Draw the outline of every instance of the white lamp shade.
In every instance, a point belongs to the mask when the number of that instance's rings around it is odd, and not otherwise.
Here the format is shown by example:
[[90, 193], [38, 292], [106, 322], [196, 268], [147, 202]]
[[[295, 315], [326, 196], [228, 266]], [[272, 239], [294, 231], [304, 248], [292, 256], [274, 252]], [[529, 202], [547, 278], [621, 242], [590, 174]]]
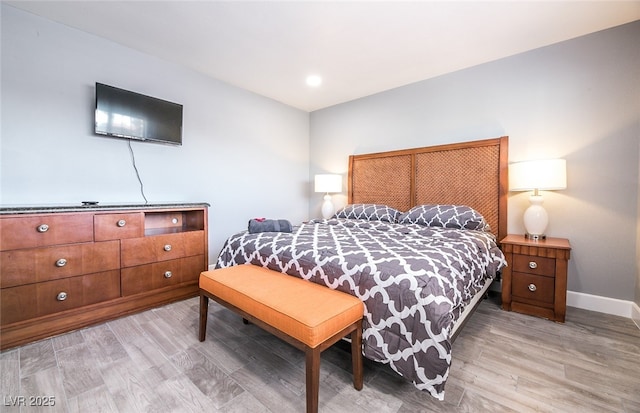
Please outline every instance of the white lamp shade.
[[342, 179], [341, 175], [333, 174], [319, 174], [315, 176], [315, 192], [330, 193], [338, 193], [342, 191]]
[[567, 188], [566, 177], [566, 161], [563, 159], [554, 159], [550, 160], [539, 160], [518, 162], [509, 165], [509, 187], [511, 191], [542, 190], [558, 190]]

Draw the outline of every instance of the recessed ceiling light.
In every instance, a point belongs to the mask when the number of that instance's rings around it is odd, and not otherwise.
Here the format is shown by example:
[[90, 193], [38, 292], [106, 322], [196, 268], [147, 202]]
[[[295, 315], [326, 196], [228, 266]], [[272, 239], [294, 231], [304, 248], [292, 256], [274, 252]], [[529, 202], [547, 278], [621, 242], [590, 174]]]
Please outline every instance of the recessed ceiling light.
[[319, 76], [315, 75], [311, 75], [307, 77], [306, 80], [307, 85], [313, 87], [317, 87], [321, 85], [322, 83], [322, 78]]

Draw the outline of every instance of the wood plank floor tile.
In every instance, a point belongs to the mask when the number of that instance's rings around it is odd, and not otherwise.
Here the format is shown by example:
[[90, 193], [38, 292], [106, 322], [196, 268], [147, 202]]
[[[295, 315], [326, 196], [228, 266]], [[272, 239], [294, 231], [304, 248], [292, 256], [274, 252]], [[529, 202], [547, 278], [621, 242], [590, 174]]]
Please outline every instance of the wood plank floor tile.
[[227, 404], [239, 395], [244, 392], [243, 388], [206, 357], [195, 349], [191, 348], [186, 351], [172, 357], [172, 362], [201, 392], [211, 400], [217, 409]]
[[225, 342], [209, 336], [205, 342], [195, 344], [195, 345], [190, 348], [196, 349], [215, 364], [228, 375], [248, 364], [249, 360], [236, 352], [233, 348], [233, 342]]
[[84, 337], [82, 334], [82, 330], [77, 330], [72, 332], [54, 337], [51, 340], [53, 344], [55, 351], [57, 351], [76, 345], [84, 343]]
[[104, 385], [104, 382], [96, 364], [90, 346], [86, 342], [78, 345], [66, 348], [56, 353], [58, 367], [61, 373], [63, 383], [66, 396], [71, 398]]
[[280, 377], [261, 366], [256, 367], [243, 367], [230, 375], [236, 382], [240, 383], [245, 390], [249, 392], [263, 405], [272, 412], [287, 413], [298, 413], [305, 411], [305, 396], [300, 390], [296, 391], [292, 391], [292, 386], [287, 382], [282, 381]]
[[53, 345], [51, 340], [43, 340], [25, 346], [19, 351], [20, 365], [20, 373], [21, 377], [29, 376], [39, 371], [48, 369], [56, 366], [57, 364]]
[[151, 368], [139, 369], [132, 360], [122, 359], [102, 368], [101, 374], [119, 412], [143, 412], [148, 411], [151, 405], [156, 398], [157, 386], [167, 379], [158, 373], [158, 370]]
[[19, 413], [20, 408], [17, 404], [15, 397], [20, 396], [20, 371], [19, 350], [15, 349], [15, 350], [6, 351], [0, 354], [0, 394], [2, 402], [0, 405], [0, 413]]
[[320, 395], [320, 410], [323, 412], [329, 412], [340, 413], [344, 412], [361, 413], [396, 413], [403, 403], [401, 399], [392, 394], [385, 393], [378, 391], [374, 387], [366, 386], [358, 392], [353, 386], [349, 387], [344, 386], [342, 390], [335, 396], [324, 402], [327, 398], [325, 381], [322, 381]]
[[555, 408], [561, 411], [565, 411], [578, 410], [583, 411], [596, 408], [602, 412], [625, 412], [620, 398], [600, 391], [596, 392], [589, 388], [584, 387], [565, 379], [553, 380], [537, 378], [518, 378], [518, 392], [534, 398], [545, 399], [551, 400], [550, 404]]
[[168, 357], [186, 349], [198, 341], [194, 334], [186, 334], [180, 330], [179, 326], [173, 326], [164, 319], [159, 318], [140, 324], [141, 329], [155, 342], [163, 353]]
[[121, 318], [108, 322], [107, 324], [122, 344], [125, 344], [138, 339], [146, 334], [145, 333], [134, 316], [127, 317]]
[[118, 411], [117, 407], [111, 395], [106, 386], [101, 386], [81, 394], [68, 400], [69, 408], [69, 413], [84, 413], [88, 412], [95, 413], [117, 413]]
[[[26, 404], [21, 409], [21, 411], [30, 411], [60, 413], [68, 411], [68, 402], [65, 396], [67, 395], [61, 375], [57, 367], [53, 367], [48, 369], [38, 371], [28, 376], [23, 377], [20, 382], [20, 394], [24, 399]], [[55, 403], [48, 403], [48, 406], [38, 403], [39, 398], [46, 398]]]
[[245, 391], [227, 404], [219, 409], [219, 413], [272, 413], [272, 411], [270, 410], [256, 399], [249, 391]]
[[126, 350], [106, 323], [82, 330], [82, 334], [85, 340], [85, 342], [92, 354], [96, 363], [102, 365], [112, 363], [113, 361], [128, 357]]
[[195, 413], [204, 412], [216, 412], [217, 410], [212, 400], [200, 391], [194, 383], [184, 376], [178, 376], [164, 382], [156, 389], [155, 396], [150, 405], [148, 411], [159, 412], [177, 412], [186, 413], [191, 412]]

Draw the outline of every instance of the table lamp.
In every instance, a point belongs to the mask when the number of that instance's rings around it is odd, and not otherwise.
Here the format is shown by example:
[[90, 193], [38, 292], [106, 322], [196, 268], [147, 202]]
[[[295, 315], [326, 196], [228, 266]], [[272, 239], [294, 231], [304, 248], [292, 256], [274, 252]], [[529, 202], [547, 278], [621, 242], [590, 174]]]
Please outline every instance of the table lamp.
[[513, 163], [509, 165], [509, 187], [510, 191], [525, 191], [532, 190], [534, 191], [530, 198], [530, 205], [524, 213], [524, 223], [526, 231], [525, 238], [536, 240], [546, 239], [545, 231], [548, 223], [548, 215], [543, 206], [543, 197], [539, 194], [539, 190], [560, 190], [566, 188], [566, 161], [563, 159], [553, 159], [551, 160], [536, 160]]
[[315, 192], [320, 192], [325, 193], [324, 200], [322, 207], [322, 215], [324, 219], [329, 219], [334, 213], [334, 207], [330, 193], [337, 193], [342, 191], [342, 179], [341, 175], [333, 174], [319, 174], [315, 176]]

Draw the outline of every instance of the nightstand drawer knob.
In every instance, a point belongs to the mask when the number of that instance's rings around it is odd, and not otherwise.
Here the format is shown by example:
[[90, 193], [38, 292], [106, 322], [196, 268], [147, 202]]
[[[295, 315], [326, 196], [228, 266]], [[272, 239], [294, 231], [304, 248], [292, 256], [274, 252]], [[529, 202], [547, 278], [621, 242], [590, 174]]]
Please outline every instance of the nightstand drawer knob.
[[535, 284], [532, 283], [528, 285], [528, 287], [529, 291], [534, 292], [538, 289], [537, 288]]
[[538, 265], [537, 264], [535, 261], [530, 261], [529, 264], [529, 268], [532, 269], [536, 269]]
[[122, 219], [118, 221], [117, 224], [118, 227], [124, 227], [126, 224], [126, 220]]
[[67, 293], [63, 291], [57, 294], [56, 299], [58, 301], [65, 301], [67, 298]]
[[49, 226], [46, 224], [42, 224], [38, 226], [37, 229], [38, 232], [43, 233], [47, 232], [49, 230]]
[[164, 273], [164, 277], [166, 278], [170, 278], [172, 277], [172, 273], [171, 271], [167, 271]]
[[61, 258], [57, 260], [55, 264], [58, 267], [63, 267], [67, 264], [67, 260], [63, 258]]
[[163, 248], [165, 252], [166, 251], [168, 252], [172, 250], [172, 246], [170, 244], [166, 244]]

